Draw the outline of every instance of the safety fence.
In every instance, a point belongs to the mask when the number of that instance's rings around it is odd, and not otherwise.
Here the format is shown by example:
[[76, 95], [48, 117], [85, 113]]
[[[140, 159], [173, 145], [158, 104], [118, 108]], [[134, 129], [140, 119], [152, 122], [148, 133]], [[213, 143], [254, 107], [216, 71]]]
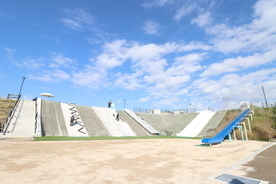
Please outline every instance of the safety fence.
[[[163, 114], [177, 114], [192, 113], [196, 113], [196, 108], [190, 108], [186, 109], [162, 109], [159, 111]], [[155, 110], [149, 109], [134, 107], [133, 110], [134, 112], [143, 113], [151, 113]]]

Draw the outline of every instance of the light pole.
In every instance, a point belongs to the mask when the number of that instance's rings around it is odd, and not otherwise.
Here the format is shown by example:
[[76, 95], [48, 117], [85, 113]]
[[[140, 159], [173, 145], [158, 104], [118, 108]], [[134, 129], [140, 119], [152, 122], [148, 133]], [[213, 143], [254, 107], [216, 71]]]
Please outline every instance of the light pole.
[[228, 110], [228, 106], [227, 102], [229, 99], [229, 97], [223, 97], [223, 99], [225, 102], [226, 109]]
[[22, 77], [22, 81], [19, 93], [19, 96], [21, 96], [21, 93], [24, 81], [25, 81], [26, 77]]
[[264, 87], [262, 85], [262, 89], [265, 101], [266, 107], [267, 109], [268, 107], [268, 105], [265, 92]]
[[126, 99], [124, 99], [124, 108], [125, 110], [126, 100]]

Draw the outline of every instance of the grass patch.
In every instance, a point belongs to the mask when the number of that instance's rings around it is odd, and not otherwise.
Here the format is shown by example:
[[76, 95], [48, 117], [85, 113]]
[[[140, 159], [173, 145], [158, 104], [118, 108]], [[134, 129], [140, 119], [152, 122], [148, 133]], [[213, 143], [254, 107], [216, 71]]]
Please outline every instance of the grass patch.
[[[150, 136], [132, 137], [113, 137], [109, 136], [103, 137], [77, 137], [59, 136], [45, 136], [43, 137], [34, 137], [34, 141], [66, 141], [83, 140], [125, 140], [142, 139], [174, 139], [176, 138], [181, 139], [185, 139], [183, 138], [185, 137], [167, 136]], [[186, 139], [197, 139], [199, 138], [184, 138]]]
[[198, 145], [194, 145], [194, 146], [201, 147], [211, 147], [213, 146], [202, 144]]

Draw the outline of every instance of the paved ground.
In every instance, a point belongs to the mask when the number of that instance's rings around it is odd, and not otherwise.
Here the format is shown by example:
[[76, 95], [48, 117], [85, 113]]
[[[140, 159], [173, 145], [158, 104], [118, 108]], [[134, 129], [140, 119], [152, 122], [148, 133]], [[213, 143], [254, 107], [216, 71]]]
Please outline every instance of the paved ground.
[[[275, 154], [275, 145], [256, 156], [256, 159], [245, 160], [244, 159], [272, 143], [251, 141], [244, 142], [240, 141], [226, 142], [222, 144], [210, 147], [205, 147], [200, 145], [200, 140], [176, 139], [153, 139], [151, 140], [115, 140], [83, 141], [46, 142], [24, 141], [0, 141], [0, 147], [1, 151], [0, 158], [1, 162], [0, 166], [1, 184], [34, 183], [44, 184], [53, 183], [92, 183], [115, 184], [128, 183], [140, 184], [150, 183], [170, 184], [180, 183], [211, 184], [222, 183], [209, 177], [226, 170], [228, 172], [264, 180], [276, 183], [274, 174], [276, 164], [269, 161]], [[231, 167], [242, 161], [246, 161], [236, 167]], [[247, 166], [255, 169], [246, 170]], [[258, 175], [250, 171], [257, 171]]]
[[276, 144], [271, 145], [271, 146], [255, 156], [251, 158], [240, 166], [232, 170], [232, 173], [235, 173], [244, 176], [252, 178], [257, 178], [261, 180], [270, 181], [269, 184], [276, 184]]

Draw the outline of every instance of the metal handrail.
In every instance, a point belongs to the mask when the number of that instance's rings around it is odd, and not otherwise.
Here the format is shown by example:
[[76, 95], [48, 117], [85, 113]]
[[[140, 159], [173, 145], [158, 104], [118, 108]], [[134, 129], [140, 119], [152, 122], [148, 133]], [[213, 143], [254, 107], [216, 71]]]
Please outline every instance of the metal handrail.
[[4, 124], [4, 127], [2, 133], [3, 131], [3, 135], [5, 135], [8, 128], [13, 117], [15, 113], [17, 108], [20, 101], [21, 95], [18, 95], [18, 97], [15, 104], [13, 108], [10, 112], [8, 118], [7, 116], [6, 120]]
[[37, 100], [35, 100], [35, 127], [34, 131], [36, 134], [37, 128], [38, 124], [37, 126], [38, 120], [37, 122], [38, 117], [37, 106]]

